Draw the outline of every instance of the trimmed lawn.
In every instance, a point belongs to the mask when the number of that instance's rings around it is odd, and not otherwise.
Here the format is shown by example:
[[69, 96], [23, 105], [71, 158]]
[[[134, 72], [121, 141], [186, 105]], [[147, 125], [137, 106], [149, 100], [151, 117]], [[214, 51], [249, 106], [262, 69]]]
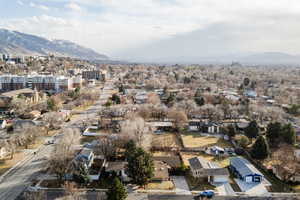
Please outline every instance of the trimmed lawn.
[[189, 133], [187, 134], [183, 134], [181, 135], [184, 146], [188, 148], [203, 148], [213, 146], [219, 146], [224, 148], [228, 147], [232, 147], [232, 145], [227, 141], [221, 138], [216, 137], [212, 136], [202, 136], [198, 134], [193, 133]]
[[174, 185], [172, 181], [164, 181], [160, 182], [153, 182], [149, 183], [146, 187], [146, 189], [151, 190], [170, 190], [174, 189]]
[[180, 152], [183, 161], [186, 166], [190, 166], [189, 165], [188, 159], [199, 156], [209, 161], [215, 162], [219, 164], [221, 167], [225, 167], [229, 166], [229, 157], [214, 157], [214, 156], [203, 153], [188, 153], [182, 152], [181, 154]]
[[24, 158], [24, 153], [22, 152], [18, 152], [14, 154], [14, 157], [11, 161], [9, 158], [5, 159], [1, 159], [0, 162], [0, 175], [4, 173], [20, 161]]
[[152, 144], [153, 147], [162, 147], [160, 148], [167, 147], [180, 147], [180, 143], [176, 135], [171, 133], [164, 133], [166, 134], [158, 135], [153, 135]]

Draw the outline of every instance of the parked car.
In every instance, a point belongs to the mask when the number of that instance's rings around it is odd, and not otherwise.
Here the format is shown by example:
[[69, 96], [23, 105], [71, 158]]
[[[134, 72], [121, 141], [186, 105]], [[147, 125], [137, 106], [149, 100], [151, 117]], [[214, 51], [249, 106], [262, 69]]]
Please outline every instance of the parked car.
[[212, 198], [215, 194], [213, 190], [207, 190], [200, 192], [201, 193], [197, 196], [201, 197]]
[[47, 144], [50, 145], [50, 144], [54, 144], [54, 140], [49, 140]]

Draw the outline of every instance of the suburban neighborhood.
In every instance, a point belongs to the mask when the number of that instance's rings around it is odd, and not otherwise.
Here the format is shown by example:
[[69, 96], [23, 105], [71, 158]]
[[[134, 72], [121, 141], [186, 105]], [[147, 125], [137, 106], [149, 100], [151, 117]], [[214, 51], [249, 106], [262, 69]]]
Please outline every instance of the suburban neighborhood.
[[[300, 84], [294, 69], [275, 68], [274, 77], [263, 73], [268, 67], [251, 68], [252, 71], [235, 66], [209, 66], [174, 66], [98, 64], [72, 59], [52, 57], [28, 58], [21, 65], [28, 65], [28, 61], [43, 62], [42, 72], [38, 68], [29, 75], [13, 75], [11, 71], [15, 65], [4, 64], [6, 70], [0, 77], [1, 99], [0, 199], [44, 199], [75, 198], [102, 199], [108, 198], [119, 199], [203, 199], [207, 198], [222, 199], [246, 199], [254, 197], [258, 199], [297, 199], [300, 191], [300, 182], [299, 112], [298, 108]], [[53, 74], [51, 63], [67, 63], [69, 67]], [[285, 87], [289, 87], [289, 94], [296, 94], [285, 97]], [[27, 180], [19, 185], [18, 179]], [[8, 184], [12, 189], [5, 189]], [[27, 66], [26, 72], [32, 67]]]

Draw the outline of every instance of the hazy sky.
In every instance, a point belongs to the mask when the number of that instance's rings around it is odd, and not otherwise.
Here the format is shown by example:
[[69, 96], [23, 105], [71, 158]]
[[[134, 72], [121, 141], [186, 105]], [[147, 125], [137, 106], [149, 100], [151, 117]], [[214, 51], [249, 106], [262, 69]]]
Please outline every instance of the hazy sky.
[[[0, 0], [0, 27], [7, 28], [46, 37], [50, 39], [65, 39], [73, 41], [85, 46], [93, 48], [99, 52], [114, 57], [130, 58], [141, 53], [141, 57], [146, 54], [155, 52], [163, 57], [169, 57], [173, 55], [188, 54], [195, 52], [205, 53], [209, 47], [208, 54], [229, 54], [237, 51], [248, 52], [279, 51], [290, 53], [300, 53], [300, 0], [294, 0]], [[174, 52], [172, 48], [178, 48], [184, 50]], [[166, 51], [170, 51], [167, 55], [162, 55]]]

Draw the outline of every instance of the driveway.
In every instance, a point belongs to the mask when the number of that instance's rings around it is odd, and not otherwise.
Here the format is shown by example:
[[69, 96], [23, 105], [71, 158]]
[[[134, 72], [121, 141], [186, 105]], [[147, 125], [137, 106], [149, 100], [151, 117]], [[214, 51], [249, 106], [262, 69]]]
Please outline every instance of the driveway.
[[228, 183], [218, 183], [214, 184], [216, 187], [216, 189], [219, 195], [230, 196], [235, 196], [236, 194], [230, 184], [231, 183], [226, 182]]
[[175, 186], [175, 190], [176, 194], [183, 194], [190, 195], [191, 193], [188, 185], [184, 176], [171, 176], [171, 180], [172, 180]]
[[243, 192], [244, 192], [248, 195], [253, 196], [268, 195], [269, 193], [264, 184], [262, 183], [247, 183], [239, 179], [235, 179], [236, 182], [242, 191]]

